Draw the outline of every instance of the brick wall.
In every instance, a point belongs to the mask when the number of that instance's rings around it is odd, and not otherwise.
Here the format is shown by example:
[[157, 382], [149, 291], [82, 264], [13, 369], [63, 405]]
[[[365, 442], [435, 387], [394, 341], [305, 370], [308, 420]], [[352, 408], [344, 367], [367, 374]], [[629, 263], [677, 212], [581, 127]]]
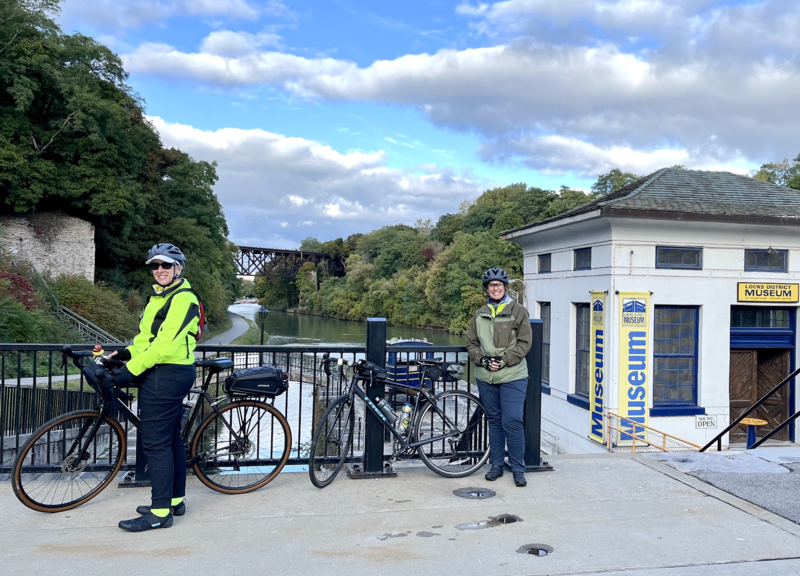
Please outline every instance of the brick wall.
[[84, 220], [61, 214], [47, 213], [39, 213], [34, 215], [10, 216], [0, 216], [0, 239], [5, 250], [10, 254], [12, 259], [18, 259], [30, 262], [46, 277], [54, 279], [62, 275], [81, 275], [94, 283], [95, 247], [95, 227]]

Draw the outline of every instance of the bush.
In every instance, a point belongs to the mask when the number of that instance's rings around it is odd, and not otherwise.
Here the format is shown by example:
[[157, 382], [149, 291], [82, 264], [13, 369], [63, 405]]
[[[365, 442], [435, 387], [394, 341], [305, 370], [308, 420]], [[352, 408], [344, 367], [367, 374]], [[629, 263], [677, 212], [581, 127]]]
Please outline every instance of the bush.
[[120, 295], [101, 284], [94, 285], [85, 278], [78, 276], [63, 276], [50, 285], [60, 304], [74, 311], [118, 338], [125, 340], [132, 338], [137, 332], [138, 324], [136, 316], [127, 308]]

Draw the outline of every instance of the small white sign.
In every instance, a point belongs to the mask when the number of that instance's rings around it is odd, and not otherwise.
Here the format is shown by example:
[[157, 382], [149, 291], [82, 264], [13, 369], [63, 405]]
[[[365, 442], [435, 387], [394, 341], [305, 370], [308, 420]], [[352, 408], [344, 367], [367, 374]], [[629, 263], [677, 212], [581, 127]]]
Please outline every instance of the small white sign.
[[695, 415], [696, 420], [695, 424], [697, 429], [717, 429], [717, 419], [716, 415]]

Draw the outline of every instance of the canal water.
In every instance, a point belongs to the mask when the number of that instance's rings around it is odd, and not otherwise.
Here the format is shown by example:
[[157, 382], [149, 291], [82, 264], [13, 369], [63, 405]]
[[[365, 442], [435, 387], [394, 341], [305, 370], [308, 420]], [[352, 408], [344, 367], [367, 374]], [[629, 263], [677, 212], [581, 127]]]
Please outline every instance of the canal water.
[[[299, 345], [337, 345], [341, 344], [364, 345], [366, 341], [366, 321], [356, 322], [318, 316], [271, 311], [268, 316], [265, 326], [265, 331], [269, 336], [265, 344], [272, 345], [294, 344]], [[404, 339], [408, 338], [425, 339], [436, 345], [447, 345], [464, 346], [465, 336], [452, 334], [442, 330], [392, 326], [388, 325], [387, 329], [388, 339], [397, 338]], [[228, 307], [230, 311], [255, 321], [259, 304], [239, 304]]]

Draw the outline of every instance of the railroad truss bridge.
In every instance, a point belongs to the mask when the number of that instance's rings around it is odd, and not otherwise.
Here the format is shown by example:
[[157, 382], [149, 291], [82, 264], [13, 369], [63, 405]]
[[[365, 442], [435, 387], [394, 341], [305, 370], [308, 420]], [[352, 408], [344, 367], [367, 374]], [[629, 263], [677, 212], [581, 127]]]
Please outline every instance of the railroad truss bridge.
[[345, 270], [344, 263], [341, 257], [333, 257], [323, 253], [292, 250], [238, 246], [236, 257], [237, 274], [242, 275], [266, 277], [274, 281], [289, 278], [295, 278], [301, 267], [304, 263], [309, 262], [326, 267], [329, 276], [344, 276]]

